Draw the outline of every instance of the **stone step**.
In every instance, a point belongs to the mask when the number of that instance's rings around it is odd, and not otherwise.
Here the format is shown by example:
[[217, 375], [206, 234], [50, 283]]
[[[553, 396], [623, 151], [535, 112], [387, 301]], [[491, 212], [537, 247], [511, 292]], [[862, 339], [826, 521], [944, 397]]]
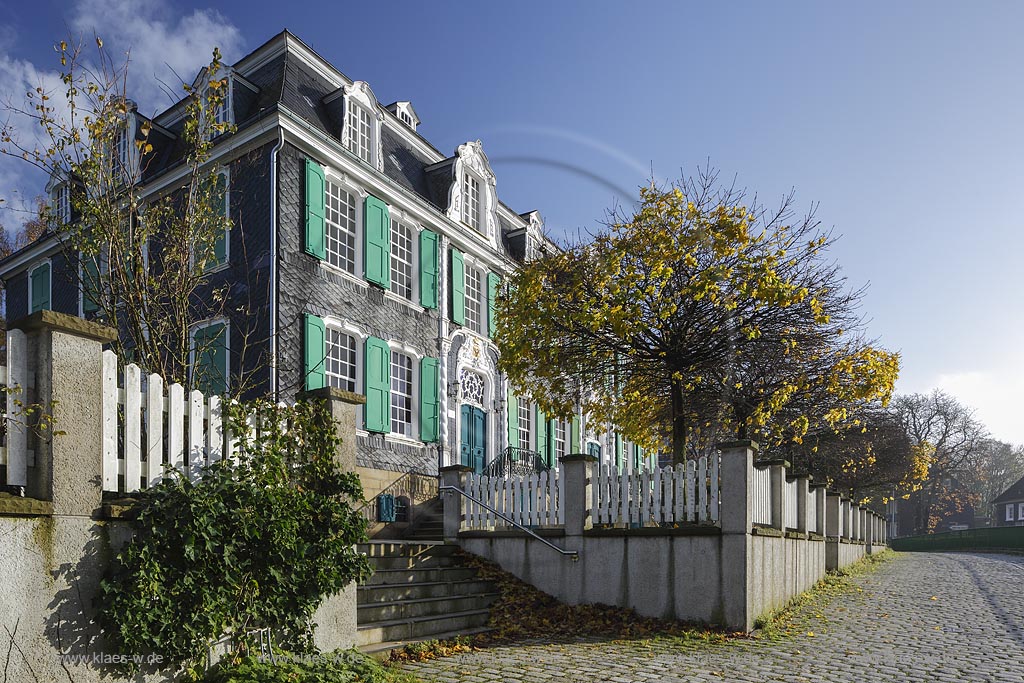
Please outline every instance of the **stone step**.
[[414, 584], [428, 582], [439, 582], [460, 581], [474, 578], [476, 574], [475, 569], [460, 567], [439, 567], [423, 569], [382, 569], [375, 572], [369, 579], [365, 585], [389, 585]]
[[359, 606], [409, 599], [416, 599], [450, 597], [454, 597], [484, 593], [490, 593], [493, 589], [491, 582], [471, 579], [471, 580], [398, 584], [362, 585], [357, 588], [357, 602]]
[[456, 566], [458, 562], [457, 558], [449, 554], [441, 555], [428, 553], [413, 556], [371, 557], [371, 564], [375, 571], [390, 569], [421, 569]]
[[446, 615], [454, 613], [483, 610], [489, 607], [499, 596], [495, 593], [484, 593], [460, 596], [448, 596], [433, 598], [405, 599], [389, 602], [359, 605], [357, 612], [357, 623], [366, 625], [431, 616]]
[[446, 640], [453, 639], [460, 636], [471, 636], [492, 631], [490, 627], [480, 627], [463, 630], [432, 634], [428, 636], [404, 640], [382, 642], [359, 646], [358, 649], [365, 654], [371, 654], [380, 657], [384, 657], [393, 650], [399, 649], [407, 645], [422, 642], [429, 640]]
[[442, 634], [454, 633], [461, 634], [485, 626], [489, 617], [489, 609], [481, 609], [450, 613], [443, 616], [434, 615], [362, 625], [358, 628], [356, 646], [362, 646], [391, 641], [405, 641], [409, 640], [435, 638]]
[[371, 557], [413, 556], [428, 553], [438, 555], [453, 555], [457, 550], [457, 546], [453, 544], [446, 544], [442, 541], [424, 540], [411, 541], [405, 540], [386, 540], [384, 541], [371, 541], [357, 545], [357, 550]]

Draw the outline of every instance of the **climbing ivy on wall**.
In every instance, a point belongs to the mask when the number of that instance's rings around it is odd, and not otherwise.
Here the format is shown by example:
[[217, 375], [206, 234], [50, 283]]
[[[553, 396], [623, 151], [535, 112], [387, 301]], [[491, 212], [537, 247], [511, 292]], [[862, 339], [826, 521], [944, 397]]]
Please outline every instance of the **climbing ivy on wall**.
[[321, 401], [298, 402], [294, 407], [281, 407], [263, 401], [226, 407], [225, 424], [232, 434], [240, 435], [240, 457], [214, 463], [195, 484], [180, 474], [143, 492], [133, 540], [122, 549], [101, 584], [99, 603], [101, 625], [110, 644], [124, 654], [151, 653], [162, 657], [162, 669], [182, 669], [193, 681], [203, 673], [208, 644], [226, 636], [232, 637], [232, 652], [236, 657], [253, 647], [254, 629], [270, 629], [277, 647], [294, 652], [313, 651], [311, 616], [324, 598], [369, 574], [368, 560], [353, 547], [365, 538], [365, 523], [348, 502], [362, 499], [361, 485], [355, 473], [339, 471], [333, 458], [341, 441], [327, 406]]

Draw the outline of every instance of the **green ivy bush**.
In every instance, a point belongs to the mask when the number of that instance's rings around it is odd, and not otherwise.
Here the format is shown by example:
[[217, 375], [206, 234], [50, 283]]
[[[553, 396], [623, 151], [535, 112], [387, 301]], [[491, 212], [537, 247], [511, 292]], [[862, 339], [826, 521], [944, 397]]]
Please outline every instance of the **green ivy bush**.
[[109, 642], [122, 654], [150, 653], [161, 656], [161, 668], [183, 670], [188, 678], [198, 679], [204, 671], [208, 644], [225, 636], [232, 636], [232, 660], [254, 650], [250, 634], [254, 629], [270, 629], [278, 647], [291, 652], [313, 652], [311, 616], [325, 597], [370, 574], [369, 561], [353, 547], [366, 539], [366, 523], [349, 503], [363, 498], [360, 482], [355, 473], [338, 471], [334, 458], [341, 441], [325, 402], [312, 400], [285, 407], [264, 401], [225, 407], [225, 428], [239, 437], [240, 457], [211, 464], [195, 484], [179, 474], [143, 492], [133, 540], [122, 549], [101, 584], [99, 621]]

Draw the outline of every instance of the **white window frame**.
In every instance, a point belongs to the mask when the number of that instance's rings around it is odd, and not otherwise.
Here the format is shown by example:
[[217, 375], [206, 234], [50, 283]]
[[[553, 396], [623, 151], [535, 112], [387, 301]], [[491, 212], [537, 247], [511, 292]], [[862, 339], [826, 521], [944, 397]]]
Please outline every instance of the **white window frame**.
[[[345, 179], [329, 171], [325, 176], [325, 246], [326, 258], [322, 263], [327, 267], [337, 272], [361, 281], [360, 276], [363, 266], [363, 250], [362, 246], [363, 236], [363, 228], [362, 223], [364, 207], [363, 206], [365, 194], [353, 186]], [[351, 272], [341, 265], [331, 263], [331, 253], [338, 254], [339, 252], [330, 250], [331, 237], [327, 234], [334, 224], [327, 216], [330, 210], [328, 206], [328, 200], [330, 196], [329, 185], [335, 186], [349, 195], [353, 202], [353, 237], [352, 268]]]
[[484, 181], [473, 173], [468, 171], [464, 171], [462, 181], [462, 204], [461, 221], [477, 233], [483, 234], [485, 223], [481, 216], [483, 203]]
[[71, 222], [71, 186], [70, 182], [65, 182], [56, 187], [53, 194], [53, 208], [54, 216], [62, 223], [67, 224]]
[[[371, 111], [350, 97], [346, 101], [345, 125], [347, 130], [346, 137], [346, 149], [366, 164], [376, 167], [375, 153], [377, 133], [375, 119]], [[363, 128], [364, 123], [366, 127], [365, 138], [365, 148], [362, 143], [364, 139]]]
[[1014, 503], [1007, 503], [1005, 510], [1005, 521], [1010, 522], [1015, 521], [1014, 516]]
[[32, 289], [32, 274], [39, 268], [45, 265], [49, 267], [48, 271], [49, 275], [49, 281], [48, 285], [51, 311], [53, 308], [53, 290], [52, 286], [53, 280], [53, 268], [51, 258], [46, 258], [34, 263], [28, 270], [27, 275], [28, 302], [27, 311], [28, 315], [32, 313], [33, 303], [32, 298], [33, 294]]
[[533, 452], [534, 421], [533, 416], [533, 407], [530, 401], [523, 397], [517, 397], [517, 441], [514, 447], [527, 451]]
[[[325, 324], [327, 335], [325, 339], [325, 375], [329, 385], [348, 391], [355, 392], [359, 389], [360, 363], [360, 347], [362, 343], [360, 336], [352, 331], [339, 325]], [[343, 335], [351, 339], [352, 367], [352, 374], [350, 378], [329, 370], [331, 362], [344, 363], [347, 361], [332, 358], [330, 350], [334, 347], [341, 348], [340, 345], [332, 344], [332, 334]], [[338, 386], [342, 382], [348, 382], [350, 386]], [[331, 378], [336, 378], [339, 382], [338, 384], [332, 383]]]
[[[392, 286], [388, 290], [404, 301], [413, 302], [418, 302], [418, 283], [419, 263], [418, 256], [419, 230], [409, 221], [395, 214], [393, 209], [390, 219], [390, 273]], [[409, 277], [408, 296], [395, 290], [396, 276], [396, 262], [409, 264]], [[398, 258], [396, 254], [395, 224], [407, 232], [409, 239], [409, 246], [408, 261]]]
[[[484, 269], [471, 264], [464, 260], [464, 277], [465, 327], [476, 334], [485, 336], [487, 325], [486, 277]], [[475, 279], [477, 286], [473, 288], [476, 293], [476, 298], [472, 297], [470, 283], [472, 273], [476, 275]], [[471, 321], [471, 303], [475, 305], [473, 321]]]
[[[1024, 502], [1020, 502], [1022, 503], [1018, 503], [1018, 508], [1017, 521], [1024, 521]], [[52, 297], [52, 292], [51, 295]]]
[[555, 454], [556, 462], [560, 462], [561, 458], [568, 454], [570, 436], [568, 426], [568, 422], [564, 420], [556, 420], [555, 425], [555, 434], [554, 438], [555, 444]]
[[[214, 123], [219, 124], [233, 124], [233, 79], [231, 74], [228, 73], [223, 76], [226, 81], [226, 89], [225, 96], [222, 102], [214, 111]], [[206, 90], [208, 93], [208, 86]]]
[[224, 376], [225, 380], [225, 393], [228, 393], [231, 385], [231, 347], [230, 343], [231, 335], [231, 327], [229, 319], [225, 317], [217, 317], [193, 324], [190, 328], [189, 335], [189, 374], [190, 386], [194, 387], [194, 369], [196, 360], [195, 335], [198, 330], [220, 324], [224, 326], [223, 336], [224, 340], [225, 358]]
[[[400, 438], [411, 439], [416, 439], [415, 429], [418, 422], [419, 412], [417, 402], [417, 391], [418, 385], [416, 356], [407, 352], [402, 348], [389, 343], [390, 355], [389, 359], [391, 380], [390, 388], [390, 404], [391, 434]], [[401, 394], [396, 391], [395, 384], [397, 378], [395, 370], [395, 360], [396, 356], [406, 359], [409, 364], [409, 394]], [[408, 398], [409, 421], [406, 423], [407, 431], [396, 429], [399, 423], [395, 415], [396, 409], [401, 410], [396, 405], [396, 396], [404, 396]]]

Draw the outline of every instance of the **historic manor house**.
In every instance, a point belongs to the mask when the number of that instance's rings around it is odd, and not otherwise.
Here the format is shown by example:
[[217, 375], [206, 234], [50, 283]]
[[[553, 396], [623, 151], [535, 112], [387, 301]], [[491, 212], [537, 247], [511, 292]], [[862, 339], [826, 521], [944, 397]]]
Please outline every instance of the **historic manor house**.
[[[567, 423], [545, 419], [525, 396], [517, 396], [496, 368], [498, 352], [490, 338], [494, 323], [493, 300], [502, 279], [523, 260], [555, 246], [545, 239], [539, 212], [518, 213], [499, 201], [495, 176], [479, 141], [462, 143], [450, 157], [437, 150], [416, 131], [421, 122], [409, 101], [381, 105], [367, 83], [350, 79], [285, 30], [226, 70], [229, 84], [227, 103], [217, 114], [237, 127], [216, 140], [212, 159], [222, 170], [233, 228], [217, 246], [219, 265], [210, 280], [231, 285], [231, 298], [245, 301], [245, 315], [206, 320], [192, 331], [210, 343], [196, 361], [221, 382], [206, 388], [218, 391], [245, 372], [257, 394], [291, 398], [298, 390], [328, 385], [367, 396], [358, 424], [358, 462], [365, 469], [435, 474], [439, 466], [462, 463], [481, 470], [510, 453], [536, 458], [551, 467], [568, 452], [589, 452], [628, 469], [642, 466], [643, 452], [609, 432], [598, 436], [582, 415]], [[78, 267], [51, 235], [0, 261], [0, 277], [7, 282], [7, 312], [9, 321], [45, 308], [88, 318], [93, 308], [82, 296], [72, 270]], [[179, 141], [185, 110], [184, 100], [152, 118], [149, 139], [155, 150], [141, 161], [132, 140], [146, 118], [134, 110], [128, 115], [122, 164], [137, 167], [145, 196], [164, 192], [185, 177]], [[70, 217], [67, 186], [53, 181], [48, 188], [57, 210]]]

